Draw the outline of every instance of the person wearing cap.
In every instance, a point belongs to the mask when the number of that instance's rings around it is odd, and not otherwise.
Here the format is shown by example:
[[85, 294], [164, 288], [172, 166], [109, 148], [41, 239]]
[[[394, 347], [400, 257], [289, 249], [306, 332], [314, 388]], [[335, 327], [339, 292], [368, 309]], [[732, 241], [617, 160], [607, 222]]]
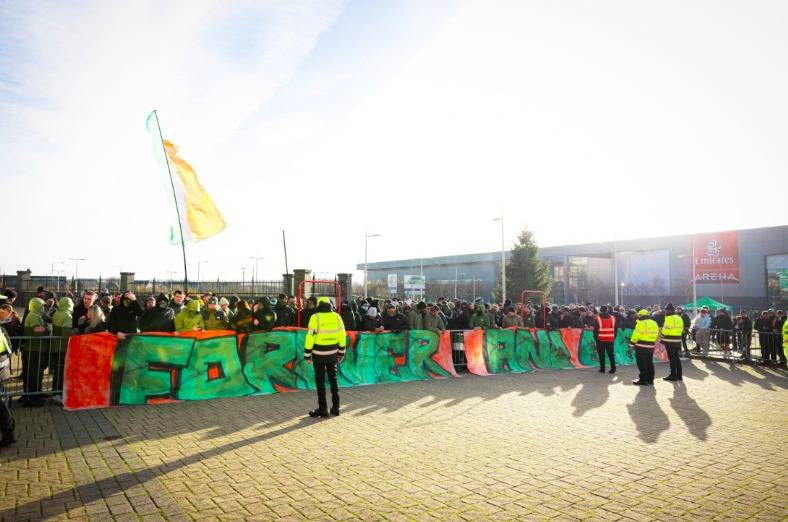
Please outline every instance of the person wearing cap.
[[253, 306], [253, 312], [252, 331], [271, 331], [274, 327], [276, 323], [277, 317], [275, 312], [271, 306], [270, 299], [265, 296], [258, 298]]
[[325, 384], [325, 376], [328, 375], [332, 398], [332, 406], [329, 414], [336, 416], [340, 414], [340, 400], [337, 379], [337, 365], [344, 358], [346, 343], [346, 332], [341, 316], [332, 310], [331, 302], [328, 297], [320, 297], [317, 301], [317, 306], [309, 321], [304, 348], [304, 357], [306, 362], [313, 365], [318, 398], [318, 408], [309, 412], [309, 417], [329, 417], [327, 406]]
[[296, 320], [295, 310], [288, 305], [288, 299], [286, 294], [280, 293], [277, 298], [275, 309], [277, 319], [275, 325], [277, 327], [288, 327], [295, 326]]
[[709, 310], [707, 306], [702, 306], [700, 316], [697, 317], [695, 321], [695, 329], [696, 327], [695, 339], [697, 347], [700, 351], [702, 356], [708, 356], [711, 331], [711, 326], [712, 320], [709, 314]]
[[398, 312], [396, 306], [392, 303], [387, 305], [385, 314], [382, 321], [382, 326], [383, 330], [391, 331], [395, 333], [399, 333], [409, 328], [408, 322], [404, 315]]
[[207, 306], [201, 311], [206, 331], [207, 330], [229, 330], [229, 319], [223, 310], [219, 306], [219, 299], [212, 295], [208, 300]]
[[151, 309], [146, 310], [140, 320], [140, 332], [171, 332], [175, 331], [175, 315], [173, 310], [169, 305], [169, 299], [166, 294], [160, 293], [155, 299], [155, 307]]
[[659, 334], [659, 328], [657, 323], [651, 318], [648, 309], [641, 309], [637, 314], [637, 321], [629, 342], [630, 346], [635, 348], [637, 366], [639, 371], [639, 379], [632, 383], [636, 385], [653, 385], [654, 375], [653, 354], [656, 341]]
[[660, 330], [660, 337], [666, 349], [669, 360], [670, 370], [669, 376], [663, 378], [663, 380], [670, 381], [682, 381], [682, 368], [679, 356], [681, 345], [682, 334], [684, 327], [684, 323], [681, 317], [677, 315], [673, 303], [668, 303], [664, 310], [664, 315], [663, 324]]

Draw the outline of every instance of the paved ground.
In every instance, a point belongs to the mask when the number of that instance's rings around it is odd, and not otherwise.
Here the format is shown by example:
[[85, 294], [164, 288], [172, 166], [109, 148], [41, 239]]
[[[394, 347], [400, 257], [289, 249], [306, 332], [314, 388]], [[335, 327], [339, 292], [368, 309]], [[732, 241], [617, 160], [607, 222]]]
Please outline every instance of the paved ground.
[[317, 422], [301, 415], [313, 406], [313, 392], [71, 413], [56, 408], [16, 409], [22, 438], [14, 448], [0, 452], [0, 518], [6, 520], [52, 518], [147, 520], [392, 519], [443, 520], [579, 518], [615, 519], [785, 519], [788, 515], [788, 378], [784, 372], [756, 367], [735, 367], [712, 361], [686, 363], [684, 386], [660, 381], [653, 390], [629, 385], [635, 369], [623, 368], [615, 377], [592, 370], [545, 371], [528, 374], [373, 386], [343, 390], [344, 410], [342, 417]]

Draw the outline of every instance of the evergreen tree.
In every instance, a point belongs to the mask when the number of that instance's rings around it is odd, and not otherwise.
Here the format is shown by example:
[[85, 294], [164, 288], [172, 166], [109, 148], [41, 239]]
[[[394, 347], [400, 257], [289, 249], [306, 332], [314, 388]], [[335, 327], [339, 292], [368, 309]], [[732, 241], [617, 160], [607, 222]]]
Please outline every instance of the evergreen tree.
[[518, 240], [511, 251], [511, 259], [506, 265], [507, 297], [514, 302], [519, 301], [519, 297], [522, 290], [540, 290], [549, 295], [552, 283], [550, 264], [541, 260], [538, 256], [538, 247], [530, 231], [523, 229], [519, 235]]

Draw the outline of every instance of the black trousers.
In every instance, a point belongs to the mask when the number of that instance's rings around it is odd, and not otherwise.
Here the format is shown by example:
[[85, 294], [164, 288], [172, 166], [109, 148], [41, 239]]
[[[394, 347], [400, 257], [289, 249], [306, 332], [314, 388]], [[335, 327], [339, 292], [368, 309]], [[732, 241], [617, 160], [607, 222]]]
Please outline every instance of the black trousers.
[[670, 377], [678, 378], [682, 378], [682, 368], [680, 358], [679, 358], [681, 347], [680, 343], [669, 343], [662, 340], [666, 349], [669, 360], [670, 368]]
[[2, 382], [0, 382], [0, 432], [2, 435], [11, 434], [15, 427], [15, 423], [9, 407], [10, 397], [4, 397], [3, 394], [5, 390]]
[[761, 349], [761, 355], [763, 360], [772, 360], [771, 340], [771, 336], [766, 332], [759, 332], [759, 342]]
[[688, 330], [685, 328], [682, 332], [681, 342], [684, 354], [689, 354], [687, 343]]
[[328, 375], [332, 398], [332, 407], [339, 410], [340, 404], [340, 400], [337, 379], [337, 364], [338, 356], [335, 354], [325, 356], [317, 355], [313, 355], [313, 362], [318, 399], [318, 407], [320, 411], [327, 411], [326, 393], [325, 384], [325, 376]]
[[600, 367], [603, 371], [605, 368], [605, 354], [607, 354], [611, 369], [616, 369], [614, 350], [614, 343], [610, 342], [596, 341], [596, 346], [599, 359]]
[[636, 357], [636, 361], [639, 372], [639, 381], [642, 383], [653, 384], [655, 371], [653, 363], [653, 356], [654, 348], [648, 348], [634, 347]]
[[[48, 350], [31, 350], [28, 348], [23, 348], [21, 353], [23, 380], [23, 389], [25, 393], [37, 393], [41, 391], [44, 372], [49, 367], [51, 355]], [[41, 397], [32, 397], [33, 400]]]

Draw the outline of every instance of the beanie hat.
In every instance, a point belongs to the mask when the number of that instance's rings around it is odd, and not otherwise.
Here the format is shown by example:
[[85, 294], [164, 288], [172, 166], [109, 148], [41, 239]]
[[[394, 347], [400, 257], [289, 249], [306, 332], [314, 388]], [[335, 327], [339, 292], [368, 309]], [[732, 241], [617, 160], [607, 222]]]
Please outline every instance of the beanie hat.
[[421, 301], [416, 305], [417, 309], [422, 310], [426, 309], [427, 306], [425, 302]]
[[223, 297], [219, 299], [219, 305], [222, 306], [228, 306], [229, 304], [229, 302], [227, 298]]
[[366, 313], [367, 316], [370, 317], [374, 318], [377, 317], [377, 308], [373, 307], [369, 307]]

